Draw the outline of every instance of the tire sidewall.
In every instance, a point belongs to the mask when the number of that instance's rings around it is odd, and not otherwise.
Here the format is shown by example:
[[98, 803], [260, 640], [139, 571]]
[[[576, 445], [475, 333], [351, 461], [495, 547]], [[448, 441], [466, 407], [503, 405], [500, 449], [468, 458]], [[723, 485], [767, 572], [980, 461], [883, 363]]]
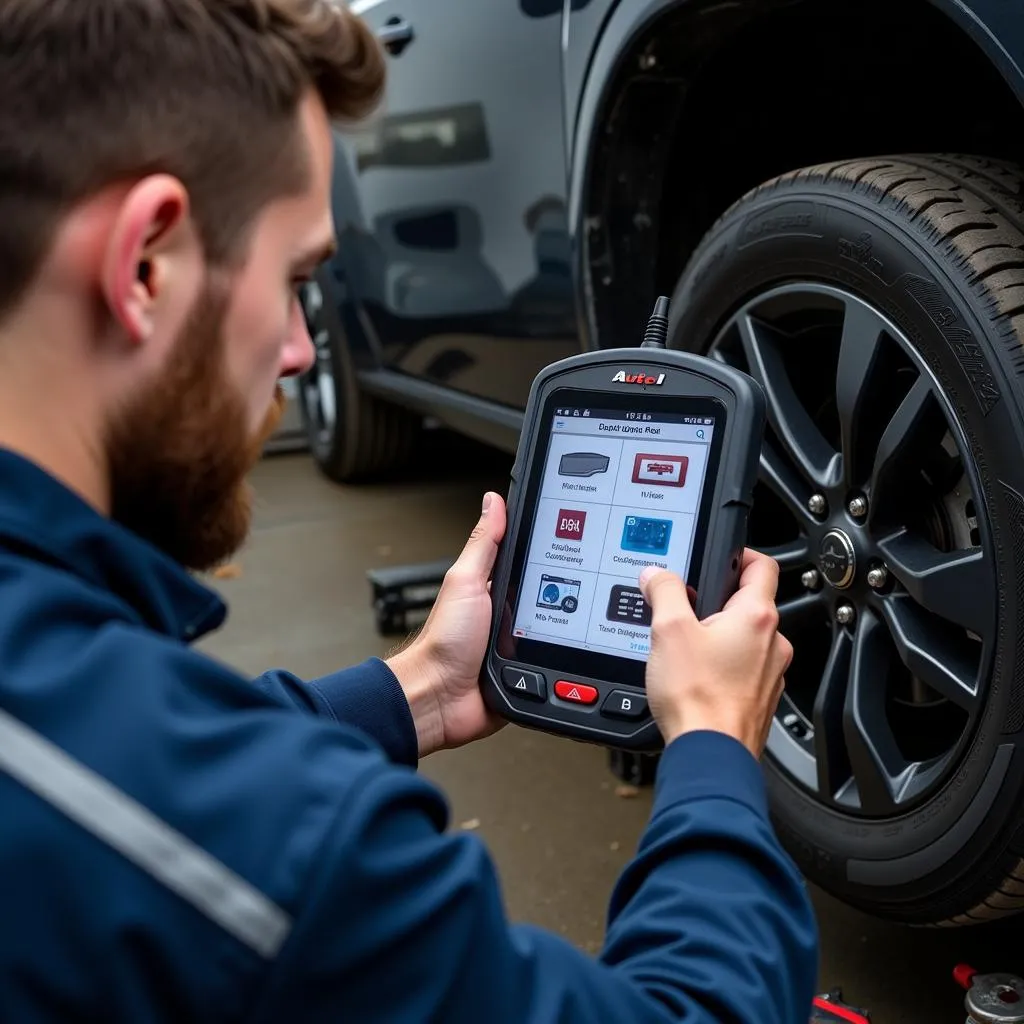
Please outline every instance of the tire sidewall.
[[[1014, 685], [1015, 635], [1021, 612], [1014, 561], [1014, 532], [1003, 487], [1024, 495], [1024, 467], [1021, 404], [1006, 342], [987, 329], [991, 301], [942, 252], [942, 241], [894, 211], [892, 203], [863, 195], [844, 182], [819, 183], [791, 181], [738, 204], [706, 237], [685, 271], [673, 296], [669, 346], [704, 352], [729, 317], [744, 302], [774, 286], [793, 281], [814, 281], [843, 288], [868, 301], [904, 332], [943, 389], [974, 457], [995, 560], [998, 631], [988, 682], [988, 700], [967, 753], [943, 789], [911, 814], [885, 822], [872, 822], [839, 814], [819, 805], [766, 758], [767, 781], [779, 834], [816, 880], [850, 891], [844, 859], [887, 860], [906, 856], [931, 846], [961, 819], [983, 783], [1001, 742], [1017, 747], [1002, 787], [986, 819], [984, 847], [996, 857], [1019, 819], [1020, 737], [1001, 732]], [[947, 301], [922, 305], [911, 293], [921, 294], [920, 280], [938, 285]]]

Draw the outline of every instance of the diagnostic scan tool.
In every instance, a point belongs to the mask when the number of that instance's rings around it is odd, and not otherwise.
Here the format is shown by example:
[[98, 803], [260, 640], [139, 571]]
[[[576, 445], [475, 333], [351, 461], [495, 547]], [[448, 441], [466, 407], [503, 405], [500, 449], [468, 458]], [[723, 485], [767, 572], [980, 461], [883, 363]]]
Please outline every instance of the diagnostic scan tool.
[[642, 346], [590, 352], [554, 363], [539, 374], [531, 389], [508, 496], [508, 525], [492, 582], [494, 617], [481, 683], [486, 704], [501, 716], [526, 726], [626, 750], [659, 750], [662, 739], [649, 713], [644, 681], [653, 615], [638, 586], [639, 573], [650, 564], [673, 570], [697, 591], [696, 612], [702, 618], [720, 609], [736, 587], [764, 429], [765, 399], [760, 387], [747, 375], [718, 361], [664, 348], [669, 300], [660, 298]]

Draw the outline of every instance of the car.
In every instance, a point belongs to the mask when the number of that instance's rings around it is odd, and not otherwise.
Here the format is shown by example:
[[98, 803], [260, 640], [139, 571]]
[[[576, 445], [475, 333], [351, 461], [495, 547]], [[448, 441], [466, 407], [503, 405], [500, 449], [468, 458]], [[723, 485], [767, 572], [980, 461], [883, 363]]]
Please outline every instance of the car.
[[807, 878], [852, 906], [905, 924], [948, 927], [989, 921], [1024, 910], [1024, 101], [1024, 17], [1002, 0], [438, 0], [425, 7], [402, 0], [358, 0], [349, 6], [377, 32], [388, 58], [385, 105], [365, 126], [337, 131], [333, 199], [339, 249], [302, 296], [318, 359], [299, 384], [299, 406], [317, 466], [342, 484], [398, 476], [414, 458], [425, 424], [438, 424], [508, 453], [516, 447], [530, 382], [545, 364], [585, 349], [638, 344], [656, 296], [672, 295], [668, 344], [746, 369], [765, 389], [769, 416], [750, 527], [750, 543], [778, 559], [780, 624], [796, 652], [763, 759], [775, 829]]

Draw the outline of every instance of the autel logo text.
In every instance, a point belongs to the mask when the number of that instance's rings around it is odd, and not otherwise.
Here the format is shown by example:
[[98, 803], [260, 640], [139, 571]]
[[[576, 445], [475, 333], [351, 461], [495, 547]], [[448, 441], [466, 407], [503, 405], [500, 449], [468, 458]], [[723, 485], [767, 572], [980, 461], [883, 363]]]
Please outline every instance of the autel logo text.
[[612, 381], [622, 383], [644, 385], [662, 385], [666, 377], [666, 373], [662, 373], [656, 376], [650, 376], [642, 374], [628, 374], [624, 371], [619, 371], [613, 376]]

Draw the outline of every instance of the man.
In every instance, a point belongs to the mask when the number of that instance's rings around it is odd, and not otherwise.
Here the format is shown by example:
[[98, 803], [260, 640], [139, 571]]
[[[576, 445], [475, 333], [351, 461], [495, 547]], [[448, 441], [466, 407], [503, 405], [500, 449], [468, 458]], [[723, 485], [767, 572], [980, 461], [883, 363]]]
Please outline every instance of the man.
[[491, 610], [487, 582], [506, 520], [502, 499], [492, 494], [422, 633], [400, 653], [309, 683], [279, 671], [250, 682], [189, 646], [224, 620], [224, 606], [186, 570], [207, 570], [238, 548], [249, 526], [248, 473], [274, 420], [276, 379], [308, 367], [313, 354], [294, 293], [332, 246], [330, 118], [353, 121], [371, 110], [381, 91], [384, 67], [372, 36], [355, 17], [325, 0], [4, 0], [0, 7], [0, 682], [0, 1020], [7, 1022], [507, 1022], [576, 1021], [798, 1024], [808, 1018], [816, 967], [816, 929], [802, 881], [770, 831], [758, 761], [792, 650], [777, 631], [775, 563], [748, 552], [740, 591], [725, 612], [698, 623], [679, 578], [664, 571], [641, 579], [655, 616], [647, 686], [665, 742], [651, 821], [611, 900], [606, 948], [593, 960], [554, 935], [507, 922], [489, 856], [475, 836], [447, 833], [444, 798], [414, 771], [419, 757], [493, 732], [476, 684]]

